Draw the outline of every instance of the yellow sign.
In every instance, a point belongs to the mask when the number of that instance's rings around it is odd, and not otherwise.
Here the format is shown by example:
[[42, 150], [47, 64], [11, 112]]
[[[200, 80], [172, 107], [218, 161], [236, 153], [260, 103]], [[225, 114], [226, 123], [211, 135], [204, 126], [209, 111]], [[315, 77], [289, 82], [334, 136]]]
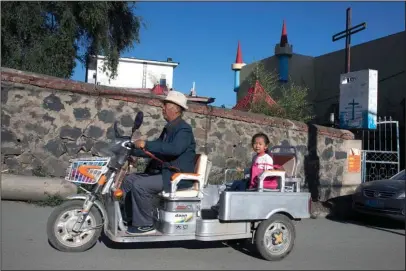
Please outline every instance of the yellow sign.
[[348, 172], [351, 173], [360, 173], [361, 171], [361, 158], [360, 151], [355, 149], [351, 149], [348, 154], [347, 159], [348, 157]]

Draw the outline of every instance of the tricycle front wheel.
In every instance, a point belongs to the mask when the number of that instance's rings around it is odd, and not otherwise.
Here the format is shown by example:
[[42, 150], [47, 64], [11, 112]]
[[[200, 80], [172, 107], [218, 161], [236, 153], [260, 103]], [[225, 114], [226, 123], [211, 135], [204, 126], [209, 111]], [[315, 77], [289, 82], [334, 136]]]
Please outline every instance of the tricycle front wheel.
[[265, 221], [261, 222], [255, 233], [255, 241], [256, 247], [263, 258], [269, 261], [276, 261], [281, 260], [287, 256], [292, 250], [294, 246], [295, 236], [295, 228], [290, 218], [282, 214], [275, 214]]
[[67, 201], [53, 210], [53, 211], [48, 219], [47, 228], [47, 232], [49, 243], [55, 248], [60, 251], [67, 252], [83, 252], [94, 246], [101, 234], [103, 222], [100, 212], [94, 206], [90, 211], [82, 227], [80, 232], [76, 233], [71, 230], [80, 216], [83, 205], [83, 200], [73, 200], [71, 201]]

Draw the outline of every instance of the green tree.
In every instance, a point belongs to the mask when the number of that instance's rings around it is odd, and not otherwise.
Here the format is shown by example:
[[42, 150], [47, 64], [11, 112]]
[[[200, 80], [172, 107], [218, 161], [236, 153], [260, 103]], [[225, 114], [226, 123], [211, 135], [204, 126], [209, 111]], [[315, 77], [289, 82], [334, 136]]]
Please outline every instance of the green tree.
[[254, 113], [259, 113], [271, 116], [294, 120], [306, 122], [311, 120], [313, 117], [312, 108], [308, 100], [308, 88], [291, 83], [279, 83], [276, 72], [271, 72], [266, 70], [264, 65], [261, 61], [254, 65], [253, 70], [248, 79], [250, 86], [253, 86], [257, 80], [258, 80], [266, 92], [276, 101], [277, 105], [270, 106], [264, 102], [264, 99], [260, 102], [251, 105], [250, 111]]
[[142, 25], [142, 20], [134, 14], [135, 2], [103, 1], [98, 2], [88, 1], [49, 1], [43, 2], [1, 1], [1, 37], [2, 41], [1, 48], [2, 57], [1, 66], [34, 72], [65, 78], [71, 78], [76, 64], [76, 59], [86, 66], [90, 55], [104, 55], [107, 59], [104, 69], [109, 69], [112, 77], [116, 76], [118, 61], [120, 54], [133, 47], [134, 42], [139, 43], [139, 32]]

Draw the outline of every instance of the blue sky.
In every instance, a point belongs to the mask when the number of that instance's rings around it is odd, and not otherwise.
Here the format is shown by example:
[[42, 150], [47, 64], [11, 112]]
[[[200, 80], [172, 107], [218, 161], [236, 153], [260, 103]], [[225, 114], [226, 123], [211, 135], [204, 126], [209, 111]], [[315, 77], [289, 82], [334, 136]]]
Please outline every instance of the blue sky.
[[[344, 39], [333, 43], [331, 39], [333, 34], [345, 29], [345, 9], [352, 6], [352, 26], [367, 21], [367, 29], [354, 35], [352, 39], [352, 46], [405, 30], [405, 2], [400, 2], [142, 2], [137, 4], [137, 14], [143, 17], [148, 28], [140, 30], [141, 43], [122, 55], [144, 59], [161, 60], [165, 61], [167, 57], [172, 57], [173, 61], [180, 62], [174, 73], [174, 88], [188, 94], [194, 80], [198, 96], [216, 97], [215, 105], [233, 106], [237, 98], [233, 90], [233, 72], [230, 65], [235, 61], [238, 39], [241, 43], [243, 62], [248, 63], [274, 55], [274, 45], [279, 42], [283, 18], [286, 22], [288, 37], [295, 53], [314, 56], [320, 55], [344, 48]], [[72, 80], [84, 81], [85, 71], [80, 63], [75, 70]]]

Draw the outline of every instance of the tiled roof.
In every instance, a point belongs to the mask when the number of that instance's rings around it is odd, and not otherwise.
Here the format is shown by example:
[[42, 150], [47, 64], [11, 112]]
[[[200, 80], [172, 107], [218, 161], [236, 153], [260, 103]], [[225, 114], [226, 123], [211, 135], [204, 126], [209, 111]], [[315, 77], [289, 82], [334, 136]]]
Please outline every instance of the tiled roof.
[[168, 93], [168, 89], [167, 86], [162, 86], [158, 84], [157, 84], [151, 89], [151, 93], [155, 94], [156, 95], [166, 95]]
[[264, 89], [258, 80], [257, 80], [254, 86], [249, 89], [248, 92], [245, 97], [238, 102], [232, 109], [244, 111], [249, 111], [251, 107], [251, 105], [264, 100], [270, 106], [277, 105], [277, 104]]

